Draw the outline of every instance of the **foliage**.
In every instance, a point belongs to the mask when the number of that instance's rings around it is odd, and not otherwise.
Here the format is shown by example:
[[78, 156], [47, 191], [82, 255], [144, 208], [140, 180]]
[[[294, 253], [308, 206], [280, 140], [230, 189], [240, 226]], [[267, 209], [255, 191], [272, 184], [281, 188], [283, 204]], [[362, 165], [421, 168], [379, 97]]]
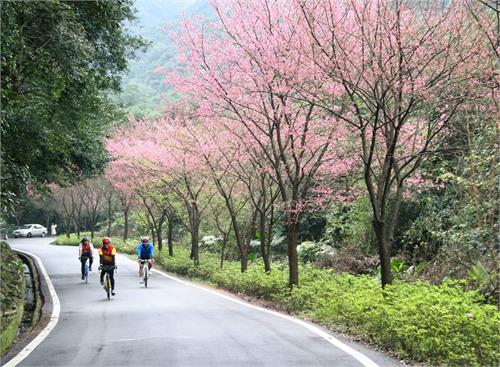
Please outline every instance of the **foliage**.
[[23, 315], [24, 305], [25, 287], [26, 287], [22, 263], [18, 256], [11, 249], [9, 245], [5, 242], [1, 240], [0, 245], [0, 277], [2, 281], [0, 283], [1, 325], [0, 340], [0, 354], [2, 354], [8, 349], [15, 338]]
[[372, 254], [376, 252], [375, 240], [372, 226], [373, 214], [371, 213], [370, 200], [366, 197], [361, 197], [349, 203], [340, 203], [332, 205], [332, 209], [326, 213], [326, 228], [322, 241], [330, 244], [338, 248], [345, 246], [345, 245], [358, 246], [363, 254]]
[[297, 253], [300, 260], [304, 263], [313, 263], [317, 261], [320, 254], [326, 252], [327, 248], [322, 244], [310, 241], [305, 241], [300, 244], [297, 248]]
[[103, 145], [103, 138], [112, 122], [116, 120], [118, 115], [108, 96], [110, 91], [118, 90], [120, 77], [127, 65], [127, 59], [133, 50], [142, 45], [141, 40], [128, 34], [123, 21], [133, 20], [132, 0], [108, 1], [71, 1], [55, 0], [51, 1], [20, 2], [12, 1], [3, 2], [1, 8], [2, 33], [1, 37], [2, 111], [0, 128], [2, 139], [1, 151], [2, 179], [1, 203], [4, 211], [12, 210], [13, 204], [30, 190], [43, 188], [47, 182], [65, 183], [81, 176], [94, 174], [102, 170], [107, 158]]

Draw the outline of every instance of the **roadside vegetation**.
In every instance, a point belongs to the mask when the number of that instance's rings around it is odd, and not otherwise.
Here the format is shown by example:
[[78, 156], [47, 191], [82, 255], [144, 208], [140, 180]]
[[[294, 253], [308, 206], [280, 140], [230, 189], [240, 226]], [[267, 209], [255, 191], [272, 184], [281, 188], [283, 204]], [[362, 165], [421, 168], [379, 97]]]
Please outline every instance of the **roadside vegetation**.
[[500, 343], [500, 314], [495, 306], [484, 304], [484, 298], [478, 291], [466, 291], [462, 282], [448, 281], [436, 286], [422, 281], [409, 282], [397, 281], [382, 290], [377, 276], [338, 273], [308, 265], [301, 266], [302, 281], [300, 286], [289, 290], [286, 285], [287, 273], [286, 264], [278, 263], [270, 274], [262, 272], [263, 263], [260, 259], [251, 263], [247, 271], [242, 273], [237, 262], [225, 262], [223, 269], [215, 256], [203, 252], [201, 266], [195, 267], [189, 257], [189, 249], [176, 247], [176, 257], [170, 257], [164, 251], [158, 258], [159, 263], [168, 271], [212, 284], [236, 293], [270, 301], [275, 306], [311, 320], [334, 330], [357, 335], [368, 342], [395, 353], [398, 357], [434, 365], [463, 366], [493, 366], [497, 364], [500, 356], [498, 347]]
[[1, 306], [0, 355], [7, 351], [17, 336], [19, 326], [23, 317], [26, 282], [24, 276], [22, 262], [16, 254], [5, 241], [0, 241], [0, 304]]

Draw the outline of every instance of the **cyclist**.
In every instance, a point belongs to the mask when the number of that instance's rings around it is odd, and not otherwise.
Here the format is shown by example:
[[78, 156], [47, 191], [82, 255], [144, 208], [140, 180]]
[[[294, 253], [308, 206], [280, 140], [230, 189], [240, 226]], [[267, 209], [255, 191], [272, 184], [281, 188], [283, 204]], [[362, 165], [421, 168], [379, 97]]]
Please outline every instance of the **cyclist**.
[[152, 244], [147, 236], [143, 236], [141, 239], [141, 243], [139, 243], [137, 249], [137, 253], [139, 265], [139, 269], [140, 283], [143, 284], [143, 268], [144, 264], [140, 260], [152, 260], [148, 262], [148, 267], [151, 271], [153, 260], [154, 252], [154, 248]]
[[99, 249], [100, 263], [101, 274], [100, 275], [100, 282], [102, 286], [104, 283], [104, 276], [106, 272], [109, 274], [111, 283], [111, 293], [114, 297], [115, 293], [114, 288], [115, 287], [114, 272], [116, 268], [115, 260], [116, 250], [111, 244], [111, 240], [107, 237], [103, 237], [102, 240], [102, 245]]
[[88, 237], [84, 236], [86, 237], [83, 237], [79, 245], [79, 259], [81, 262], [81, 266], [82, 280], [84, 279], [85, 273], [84, 275], [85, 269], [84, 269], [87, 258], [89, 261], [89, 271], [92, 271], [93, 256], [93, 252], [94, 248]]

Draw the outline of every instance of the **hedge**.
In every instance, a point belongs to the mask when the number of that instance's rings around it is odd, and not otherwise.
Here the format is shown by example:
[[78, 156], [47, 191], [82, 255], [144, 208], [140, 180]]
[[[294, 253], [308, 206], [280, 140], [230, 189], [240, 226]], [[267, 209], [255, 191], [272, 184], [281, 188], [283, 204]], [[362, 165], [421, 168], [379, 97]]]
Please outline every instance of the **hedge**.
[[[116, 237], [111, 237], [111, 242], [116, 248], [118, 253], [135, 254], [137, 248], [138, 240], [132, 239], [128, 239], [127, 241], [123, 241], [123, 239]], [[90, 232], [81, 232], [80, 237], [78, 237], [75, 233], [71, 233], [69, 239], [65, 234], [59, 235], [56, 238], [55, 245], [74, 246], [78, 246], [84, 236], [90, 237]], [[91, 241], [96, 249], [101, 246], [101, 237], [96, 236]]]

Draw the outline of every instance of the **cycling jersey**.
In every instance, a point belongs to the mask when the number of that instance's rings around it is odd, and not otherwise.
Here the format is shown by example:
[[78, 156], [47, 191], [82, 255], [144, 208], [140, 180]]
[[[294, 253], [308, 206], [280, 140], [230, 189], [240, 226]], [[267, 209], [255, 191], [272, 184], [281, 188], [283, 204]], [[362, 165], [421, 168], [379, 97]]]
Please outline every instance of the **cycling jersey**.
[[79, 248], [79, 255], [82, 256], [88, 257], [92, 257], [93, 249], [94, 249], [92, 243], [89, 242], [88, 244], [80, 243]]
[[147, 246], [144, 246], [141, 242], [138, 246], [137, 251], [137, 255], [140, 259], [144, 260], [151, 259], [154, 255], [154, 248], [152, 244], [150, 243], [147, 244]]
[[114, 257], [116, 254], [116, 250], [112, 245], [108, 245], [107, 249], [103, 246], [102, 245], [99, 249], [99, 255], [102, 259], [101, 263], [104, 265], [114, 265]]

